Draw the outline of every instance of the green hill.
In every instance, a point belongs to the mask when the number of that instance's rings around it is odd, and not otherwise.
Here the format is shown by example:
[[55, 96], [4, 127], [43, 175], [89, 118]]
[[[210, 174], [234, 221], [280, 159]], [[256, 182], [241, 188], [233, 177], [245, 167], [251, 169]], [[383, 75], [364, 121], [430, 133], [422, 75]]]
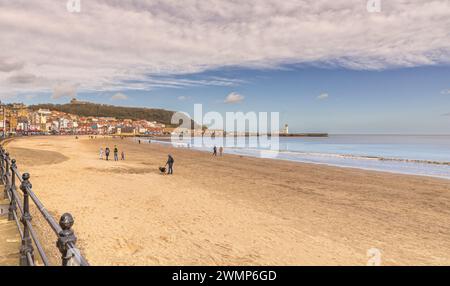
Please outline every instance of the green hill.
[[68, 104], [41, 104], [29, 106], [31, 110], [46, 109], [68, 113], [80, 116], [112, 117], [120, 119], [146, 120], [151, 121], [156, 121], [167, 125], [171, 125], [171, 119], [174, 112], [162, 109], [143, 108], [131, 107], [124, 107], [109, 105], [90, 103], [72, 103]]

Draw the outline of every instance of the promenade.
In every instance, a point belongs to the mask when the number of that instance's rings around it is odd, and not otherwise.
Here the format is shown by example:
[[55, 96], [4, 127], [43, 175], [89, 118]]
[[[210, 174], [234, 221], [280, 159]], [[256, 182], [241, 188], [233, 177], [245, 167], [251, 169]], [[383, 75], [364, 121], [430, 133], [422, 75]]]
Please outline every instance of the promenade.
[[[19, 257], [20, 239], [17, 227], [14, 221], [8, 221], [8, 217], [7, 212], [0, 215], [0, 266], [19, 266]], [[5, 206], [9, 205], [9, 201], [0, 199], [0, 206]]]

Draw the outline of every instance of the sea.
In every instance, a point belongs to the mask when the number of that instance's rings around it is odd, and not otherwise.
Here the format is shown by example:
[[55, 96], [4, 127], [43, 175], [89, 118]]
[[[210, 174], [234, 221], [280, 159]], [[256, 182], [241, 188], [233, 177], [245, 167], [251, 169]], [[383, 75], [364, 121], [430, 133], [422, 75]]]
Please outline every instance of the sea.
[[214, 146], [223, 146], [225, 154], [267, 158], [292, 161], [306, 163], [321, 164], [341, 167], [380, 171], [403, 174], [429, 176], [450, 179], [450, 135], [329, 135], [329, 137], [237, 137], [195, 138], [177, 138], [171, 142], [149, 138], [141, 140], [147, 143], [171, 144], [181, 148], [190, 148], [211, 153]]

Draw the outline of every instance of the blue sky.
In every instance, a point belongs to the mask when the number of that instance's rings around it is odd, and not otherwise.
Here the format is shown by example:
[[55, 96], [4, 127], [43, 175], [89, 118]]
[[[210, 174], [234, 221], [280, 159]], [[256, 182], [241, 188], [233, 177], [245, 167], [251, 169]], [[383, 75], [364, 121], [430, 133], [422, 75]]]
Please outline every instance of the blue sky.
[[[288, 123], [292, 132], [439, 134], [450, 133], [450, 102], [450, 0], [423, 0], [381, 1], [380, 10], [368, 9], [366, 0], [254, 0], [240, 1], [218, 0], [123, 0], [119, 1], [83, 0], [80, 11], [67, 10], [66, 1], [42, 0], [0, 0], [0, 100], [8, 102], [43, 103], [65, 103], [75, 96], [80, 99], [117, 105], [155, 107], [191, 113], [195, 103], [202, 103], [205, 111], [279, 111], [282, 123]], [[226, 98], [235, 104], [224, 104]]]
[[[292, 131], [299, 132], [357, 133], [436, 134], [450, 134], [450, 116], [444, 114], [450, 113], [450, 95], [447, 91], [450, 87], [450, 66], [405, 68], [376, 71], [366, 71], [337, 68], [327, 68], [286, 66], [282, 69], [249, 69], [227, 68], [190, 75], [179, 75], [177, 79], [195, 80], [216, 78], [227, 78], [234, 84], [225, 86], [205, 85], [197, 85], [178, 88], [168, 87], [155, 88], [149, 91], [130, 90], [121, 92], [128, 98], [115, 100], [110, 98], [118, 92], [79, 93], [77, 97], [83, 100], [114, 105], [154, 107], [187, 112], [193, 115], [193, 104], [202, 103], [204, 112], [217, 111], [223, 114], [228, 111], [255, 111], [280, 112], [280, 124], [288, 123]], [[27, 104], [43, 102], [66, 103], [70, 98], [51, 99], [51, 93], [43, 94], [29, 99], [22, 97]], [[233, 92], [243, 96], [243, 101], [232, 104], [224, 103], [227, 95]]]

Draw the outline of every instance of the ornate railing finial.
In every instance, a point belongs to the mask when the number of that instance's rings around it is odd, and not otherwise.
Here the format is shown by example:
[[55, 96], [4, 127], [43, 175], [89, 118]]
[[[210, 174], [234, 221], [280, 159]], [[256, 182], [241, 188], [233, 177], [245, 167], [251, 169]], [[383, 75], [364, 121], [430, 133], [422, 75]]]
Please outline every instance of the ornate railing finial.
[[72, 229], [74, 222], [73, 216], [69, 213], [64, 213], [59, 220], [59, 224], [62, 229], [63, 230], [59, 233], [59, 237], [56, 244], [61, 253], [62, 266], [68, 266], [70, 261], [72, 265], [73, 264], [77, 264], [80, 262], [71, 261], [75, 255], [69, 251], [69, 243], [76, 244], [77, 239]]

